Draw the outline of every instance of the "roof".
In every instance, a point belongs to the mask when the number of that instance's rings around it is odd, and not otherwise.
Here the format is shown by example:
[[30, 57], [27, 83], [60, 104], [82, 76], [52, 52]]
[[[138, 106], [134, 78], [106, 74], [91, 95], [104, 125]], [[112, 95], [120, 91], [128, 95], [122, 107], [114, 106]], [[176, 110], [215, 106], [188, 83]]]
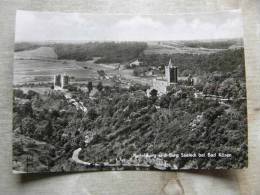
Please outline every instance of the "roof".
[[137, 59], [131, 62], [129, 63], [132, 64], [139, 65], [141, 62]]
[[173, 67], [172, 61], [170, 57], [170, 59], [168, 65], [169, 67]]
[[[170, 68], [177, 68], [177, 66], [174, 66], [172, 62], [172, 59], [170, 57], [168, 65]], [[167, 66], [167, 65], [166, 64], [166, 66]]]

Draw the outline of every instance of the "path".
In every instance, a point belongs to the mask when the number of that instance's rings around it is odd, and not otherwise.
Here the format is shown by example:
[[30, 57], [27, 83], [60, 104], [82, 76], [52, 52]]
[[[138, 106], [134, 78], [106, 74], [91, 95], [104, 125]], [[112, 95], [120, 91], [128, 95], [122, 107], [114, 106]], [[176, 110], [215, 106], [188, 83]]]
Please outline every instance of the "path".
[[78, 158], [79, 152], [83, 149], [79, 148], [75, 150], [74, 151], [72, 156], [72, 160], [77, 163], [80, 164], [89, 166], [90, 164], [91, 166], [91, 163], [83, 161]]
[[[133, 163], [126, 162], [129, 160], [123, 159], [116, 160], [118, 161], [114, 164], [111, 164], [107, 162], [101, 163], [102, 164], [95, 163], [95, 164], [87, 162], [80, 160], [78, 156], [80, 151], [83, 149], [79, 148], [75, 150], [74, 149], [72, 156], [72, 160], [77, 163], [83, 165], [88, 166], [93, 165], [96, 167], [100, 167], [101, 165], [107, 167], [131, 167], [142, 168], [140, 167], [147, 168], [148, 168], [152, 165], [145, 163], [140, 164], [140, 163], [136, 161], [135, 163], [131, 162]], [[168, 167], [170, 166], [167, 162], [161, 159], [157, 159], [157, 161], [159, 160], [160, 162], [153, 162], [153, 167], [156, 169], [160, 170], [164, 170]], [[173, 169], [177, 169], [176, 165], [175, 167], [174, 165]], [[145, 155], [141, 155], [139, 156], [143, 156]]]

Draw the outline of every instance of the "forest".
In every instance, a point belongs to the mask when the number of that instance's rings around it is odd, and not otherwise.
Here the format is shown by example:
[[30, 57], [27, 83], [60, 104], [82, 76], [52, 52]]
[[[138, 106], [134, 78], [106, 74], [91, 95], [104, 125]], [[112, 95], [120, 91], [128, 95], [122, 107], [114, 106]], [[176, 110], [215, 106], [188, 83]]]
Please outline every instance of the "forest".
[[187, 76], [188, 74], [197, 75], [201, 75], [204, 73], [216, 71], [223, 72], [229, 72], [235, 69], [239, 65], [244, 65], [244, 51], [243, 47], [238, 49], [231, 49], [218, 52], [210, 54], [197, 54], [177, 53], [169, 55], [165, 54], [140, 54], [139, 60], [143, 62], [143, 66], [153, 66], [161, 68], [161, 70], [164, 70], [164, 66], [168, 63], [170, 57], [174, 65], [178, 67], [179, 70], [183, 76]]
[[[101, 83], [97, 86], [98, 92], [93, 99], [89, 99], [89, 92], [84, 92], [79, 88], [75, 87], [71, 89], [76, 98], [84, 103], [88, 110], [87, 114], [75, 109], [73, 105], [67, 102], [63, 94], [56, 91], [50, 91], [44, 95], [39, 94], [31, 90], [26, 93], [19, 89], [14, 89], [14, 116], [13, 120], [15, 139], [13, 147], [15, 166], [32, 171], [68, 171], [79, 170], [79, 166], [69, 160], [74, 150], [81, 147], [80, 159], [90, 162], [97, 163], [107, 162], [112, 163], [119, 157], [129, 159], [133, 153], [141, 154], [146, 153], [154, 154], [163, 153], [186, 153], [221, 152], [233, 154], [231, 158], [170, 158], [166, 160], [179, 168], [205, 168], [241, 168], [247, 165], [247, 127], [245, 89], [244, 81], [238, 77], [243, 71], [238, 68], [228, 74], [219, 75], [209, 74], [206, 83], [192, 87], [180, 85], [169, 90], [167, 94], [158, 97], [156, 92], [152, 92], [150, 97], [146, 96], [144, 86], [136, 84], [127, 89], [116, 86], [112, 87], [106, 86]], [[194, 91], [198, 89], [210, 94], [214, 93], [232, 99], [228, 104], [223, 104], [218, 101], [204, 98], [194, 98]], [[92, 135], [91, 139], [85, 144], [86, 135]], [[28, 169], [28, 160], [30, 165]]]
[[199, 75], [205, 72], [219, 71], [224, 72], [232, 71], [238, 64], [244, 64], [244, 49], [241, 47], [236, 47], [231, 49], [227, 49], [232, 45], [237, 43], [238, 40], [222, 40], [213, 42], [191, 41], [183, 41], [183, 44], [189, 47], [199, 48], [202, 47], [216, 49], [220, 48], [225, 50], [209, 54], [194, 54], [184, 53], [162, 54], [145, 54], [144, 50], [150, 46], [145, 42], [98, 42], [76, 43], [15, 43], [15, 51], [20, 51], [34, 49], [38, 47], [45, 46], [52, 47], [60, 60], [71, 60], [84, 61], [91, 60], [95, 57], [101, 57], [94, 62], [97, 63], [120, 63], [127, 64], [132, 60], [139, 59], [144, 67], [160, 67], [163, 71], [165, 63], [166, 65], [171, 57], [174, 64], [178, 66], [180, 71], [185, 76], [188, 74]]
[[120, 43], [112, 42], [88, 42], [90, 43], [78, 44], [80, 45], [74, 44], [54, 44], [54, 49], [59, 59], [75, 59], [79, 61], [84, 61], [90, 59], [94, 57], [102, 57], [95, 62], [97, 63], [117, 63], [126, 62], [133, 59], [138, 57], [139, 53], [141, 53], [147, 46], [147, 44], [142, 42], [118, 42]]
[[84, 61], [91, 60], [95, 57], [101, 57], [95, 63], [124, 63], [129, 61], [138, 57], [141, 52], [147, 47], [147, 43], [143, 42], [98, 42], [76, 43], [23, 43], [15, 43], [15, 51], [17, 52], [19, 51], [35, 49], [42, 46], [49, 47], [53, 47], [55, 52], [60, 60], [71, 60]]
[[234, 45], [241, 45], [242, 40], [238, 39], [230, 39], [228, 40], [216, 40], [218, 41], [210, 40], [198, 40], [186, 41], [182, 41], [182, 43], [186, 46], [194, 48], [198, 48], [203, 47], [201, 48], [218, 49], [228, 49]]

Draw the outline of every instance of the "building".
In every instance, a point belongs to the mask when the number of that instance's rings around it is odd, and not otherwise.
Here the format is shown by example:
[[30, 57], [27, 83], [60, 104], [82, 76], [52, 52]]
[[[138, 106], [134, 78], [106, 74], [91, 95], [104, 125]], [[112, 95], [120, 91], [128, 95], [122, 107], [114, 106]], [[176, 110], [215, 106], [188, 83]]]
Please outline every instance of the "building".
[[64, 90], [65, 89], [69, 86], [69, 76], [66, 74], [64, 74], [61, 80], [61, 86]]
[[60, 75], [62, 74], [57, 74], [59, 75], [54, 75], [54, 90], [62, 90], [66, 89], [69, 85], [69, 76], [66, 74]]
[[54, 75], [54, 89], [62, 88], [61, 87], [61, 76], [59, 73], [58, 75]]
[[165, 66], [165, 77], [167, 82], [170, 83], [176, 83], [178, 82], [177, 67], [178, 66], [173, 66], [172, 61], [170, 58], [168, 65]]
[[165, 65], [165, 73], [164, 77], [158, 78], [152, 80], [152, 84], [149, 90], [147, 90], [147, 96], [150, 96], [150, 92], [154, 89], [157, 90], [158, 95], [160, 96], [167, 93], [167, 90], [169, 86], [174, 86], [178, 84], [179, 85], [192, 86], [198, 82], [198, 79], [193, 77], [190, 75], [187, 77], [179, 77], [178, 74], [178, 68], [177, 66], [173, 64], [172, 60], [170, 59], [168, 64]]
[[139, 66], [143, 63], [141, 62], [137, 59], [135, 60], [131, 62], [130, 61], [129, 67], [134, 68], [132, 67], [136, 67]]
[[163, 95], [163, 94], [167, 93], [167, 89], [169, 86], [176, 85], [178, 81], [178, 70], [177, 66], [174, 66], [171, 59], [170, 59], [168, 64], [165, 65], [165, 76], [161, 78], [157, 78], [152, 80], [152, 85], [150, 89], [148, 90], [147, 91], [147, 96], [150, 96], [150, 91], [154, 89], [157, 90], [159, 96]]

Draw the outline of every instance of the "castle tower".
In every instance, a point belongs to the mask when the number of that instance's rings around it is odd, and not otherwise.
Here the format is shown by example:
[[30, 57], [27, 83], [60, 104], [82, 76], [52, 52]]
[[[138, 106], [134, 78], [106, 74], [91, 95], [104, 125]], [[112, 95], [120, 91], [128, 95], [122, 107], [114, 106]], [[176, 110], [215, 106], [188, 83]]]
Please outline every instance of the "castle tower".
[[165, 76], [168, 83], [176, 83], [178, 82], [177, 73], [177, 66], [173, 66], [171, 58], [170, 59], [168, 65], [165, 66]]
[[61, 87], [61, 76], [59, 73], [58, 75], [54, 75], [54, 87], [57, 86]]
[[61, 79], [61, 87], [62, 89], [67, 88], [67, 87], [69, 84], [69, 76], [66, 74], [64, 74]]
[[63, 75], [59, 74], [58, 75], [54, 75], [54, 89], [57, 90], [61, 90], [66, 89], [69, 85], [69, 76], [66, 74]]

